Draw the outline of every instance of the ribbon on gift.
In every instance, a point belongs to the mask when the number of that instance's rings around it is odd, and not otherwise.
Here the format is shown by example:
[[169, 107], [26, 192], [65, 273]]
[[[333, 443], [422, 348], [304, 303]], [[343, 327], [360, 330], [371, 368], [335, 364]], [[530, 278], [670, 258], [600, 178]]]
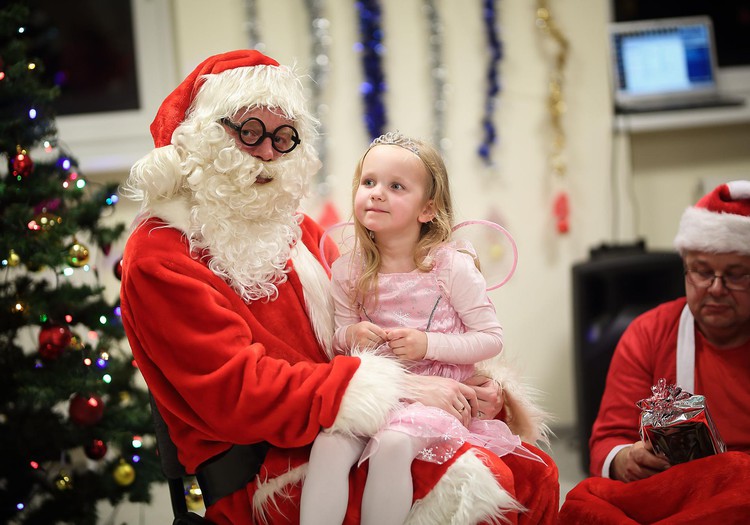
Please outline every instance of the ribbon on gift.
[[640, 400], [635, 404], [643, 411], [651, 414], [651, 421], [654, 426], [659, 426], [669, 421], [676, 413], [680, 413], [684, 411], [686, 407], [684, 401], [691, 398], [692, 394], [683, 390], [677, 385], [667, 383], [665, 378], [660, 378], [657, 383], [651, 387], [652, 396], [648, 398]]
[[662, 378], [651, 388], [652, 396], [635, 403], [642, 411], [640, 421], [640, 434], [643, 441], [651, 444], [655, 453], [665, 456], [671, 463], [675, 464], [726, 451], [726, 446], [710, 416], [704, 396], [692, 394], [673, 384], [667, 384], [666, 379]]

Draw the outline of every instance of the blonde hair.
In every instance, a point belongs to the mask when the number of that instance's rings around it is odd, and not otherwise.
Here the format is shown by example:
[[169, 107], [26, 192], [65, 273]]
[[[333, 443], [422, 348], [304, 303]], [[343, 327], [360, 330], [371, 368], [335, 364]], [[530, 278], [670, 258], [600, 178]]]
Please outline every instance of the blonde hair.
[[[375, 139], [359, 160], [354, 173], [352, 188], [352, 202], [359, 188], [364, 160], [371, 149], [380, 145], [395, 145], [411, 151], [420, 159], [426, 169], [428, 176], [426, 191], [427, 200], [433, 203], [432, 208], [434, 215], [432, 220], [422, 224], [419, 238], [413, 254], [414, 262], [419, 271], [428, 271], [433, 267], [430, 262], [425, 261], [426, 256], [436, 247], [450, 240], [454, 223], [454, 213], [447, 170], [439, 151], [430, 144], [418, 139], [410, 139], [397, 132], [389, 132]], [[370, 305], [375, 305], [377, 293], [377, 279], [381, 264], [380, 253], [369, 231], [356, 217], [353, 217], [355, 236], [354, 252], [358, 257], [354, 258], [351, 270], [355, 279], [355, 292], [351, 303], [365, 305], [365, 297]]]

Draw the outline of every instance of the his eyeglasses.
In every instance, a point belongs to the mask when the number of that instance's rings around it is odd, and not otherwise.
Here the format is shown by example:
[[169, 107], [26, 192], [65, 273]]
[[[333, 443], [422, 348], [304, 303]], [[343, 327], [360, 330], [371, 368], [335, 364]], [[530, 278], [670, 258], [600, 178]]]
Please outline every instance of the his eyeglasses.
[[272, 132], [267, 131], [264, 123], [259, 119], [254, 117], [250, 117], [238, 125], [234, 123], [228, 118], [222, 118], [221, 122], [228, 127], [236, 132], [241, 142], [248, 146], [259, 146], [267, 137], [270, 138], [273, 149], [280, 153], [287, 153], [292, 151], [301, 141], [297, 131], [292, 125], [283, 125], [278, 127]]
[[722, 284], [727, 290], [740, 291], [746, 291], [750, 290], [750, 274], [738, 274], [734, 273], [724, 274], [716, 274], [711, 271], [696, 270], [690, 269], [685, 269], [685, 276], [690, 283], [699, 288], [706, 289], [711, 287], [716, 279], [719, 279]]

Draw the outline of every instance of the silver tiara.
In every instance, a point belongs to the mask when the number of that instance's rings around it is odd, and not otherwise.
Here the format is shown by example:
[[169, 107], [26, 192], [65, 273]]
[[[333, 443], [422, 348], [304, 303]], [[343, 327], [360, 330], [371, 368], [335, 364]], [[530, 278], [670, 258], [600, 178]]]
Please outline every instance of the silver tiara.
[[401, 147], [410, 151], [419, 157], [419, 150], [416, 143], [407, 137], [403, 135], [399, 130], [394, 131], [388, 132], [378, 137], [371, 142], [370, 147], [371, 148], [377, 145], [395, 145]]

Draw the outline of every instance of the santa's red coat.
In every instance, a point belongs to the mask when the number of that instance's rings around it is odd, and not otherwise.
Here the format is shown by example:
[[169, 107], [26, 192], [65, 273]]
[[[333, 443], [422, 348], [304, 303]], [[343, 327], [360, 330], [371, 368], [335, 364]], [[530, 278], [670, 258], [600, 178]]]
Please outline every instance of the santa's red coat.
[[674, 466], [661, 473], [642, 480], [629, 483], [603, 478], [606, 458], [615, 447], [631, 444], [639, 439], [640, 410], [634, 402], [650, 396], [650, 388], [662, 377], [669, 383], [676, 382], [676, 350], [680, 315], [687, 301], [682, 298], [658, 306], [635, 319], [623, 335], [610, 365], [607, 385], [590, 443], [592, 477], [581, 482], [568, 493], [560, 514], [560, 525], [590, 524], [594, 525], [647, 523], [663, 525], [712, 524], [744, 524], [750, 522], [750, 438], [750, 412], [745, 408], [750, 400], [750, 394], [746, 388], [750, 366], [750, 343], [727, 349], [714, 347], [695, 329], [695, 393], [705, 396], [712, 419], [731, 452]]
[[[299, 490], [310, 445], [321, 428], [332, 426], [363, 362], [356, 357], [338, 357], [330, 361], [318, 344], [307, 314], [302, 285], [293, 267], [274, 301], [245, 304], [232, 288], [197, 258], [191, 256], [183, 233], [153, 218], [137, 227], [129, 238], [124, 255], [121, 292], [123, 321], [135, 359], [158, 405], [188, 473], [234, 444], [269, 442], [272, 446], [257, 480], [207, 509], [207, 517], [216, 523], [256, 523], [262, 510], [269, 523], [297, 523]], [[450, 461], [442, 465], [414, 461], [415, 498], [440, 507], [441, 501], [429, 497], [448, 471], [475, 468], [474, 461], [514, 499], [529, 510], [524, 513], [506, 512], [511, 523], [555, 523], [558, 504], [557, 470], [551, 459], [539, 450], [527, 445], [547, 461], [547, 465], [511, 456], [500, 458], [467, 445]], [[358, 523], [359, 502], [367, 470], [366, 465], [352, 473], [349, 508], [346, 523]], [[301, 241], [318, 260], [321, 229], [305, 216]], [[471, 520], [479, 522], [494, 515], [490, 513]], [[377, 401], [379, 392], [368, 393]]]
[[[635, 402], [651, 396], [651, 387], [664, 377], [670, 385], [676, 383], [676, 356], [677, 336], [680, 316], [687, 299], [681, 298], [658, 306], [635, 319], [622, 336], [609, 368], [607, 384], [590, 440], [592, 475], [602, 475], [606, 458], [615, 446], [630, 444], [640, 439], [639, 431], [640, 411]], [[695, 329], [695, 387], [692, 393], [705, 396], [712, 418], [729, 450], [750, 452], [750, 411], [744, 409], [750, 402], [750, 392], [746, 387], [750, 372], [750, 341], [735, 348], [716, 348]]]

